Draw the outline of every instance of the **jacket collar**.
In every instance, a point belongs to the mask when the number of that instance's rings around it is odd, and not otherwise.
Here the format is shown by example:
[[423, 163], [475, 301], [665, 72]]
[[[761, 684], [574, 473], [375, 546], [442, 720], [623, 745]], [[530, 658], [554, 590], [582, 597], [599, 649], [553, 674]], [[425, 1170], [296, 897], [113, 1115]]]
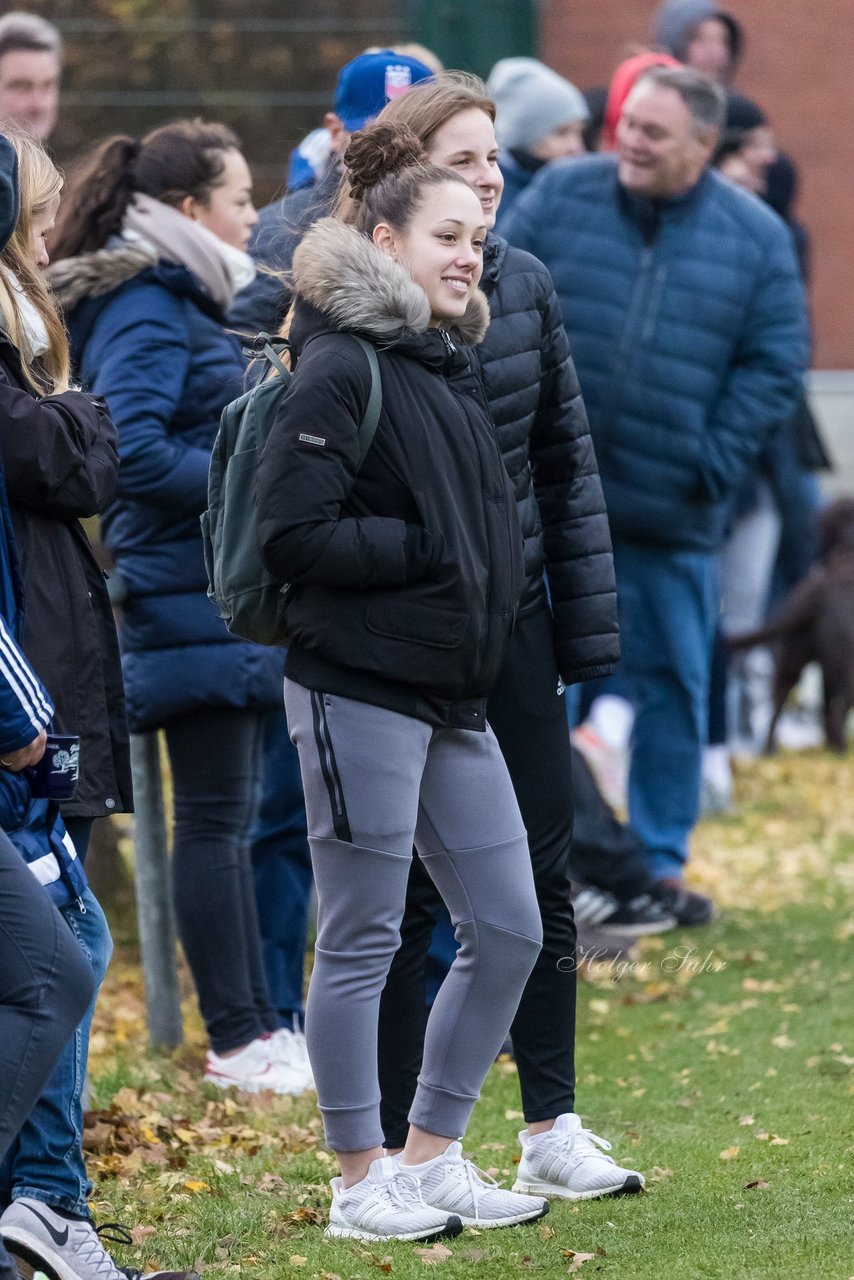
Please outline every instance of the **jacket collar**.
[[143, 271], [157, 265], [157, 255], [152, 247], [117, 241], [114, 247], [108, 246], [95, 252], [82, 254], [52, 263], [46, 273], [53, 292], [65, 310], [69, 311], [85, 298], [104, 296]]
[[[672, 197], [663, 198], [651, 198], [637, 195], [629, 191], [616, 179], [618, 195], [621, 206], [630, 218], [636, 223], [647, 240], [654, 238], [660, 228], [662, 223], [676, 221], [691, 212], [710, 182], [710, 173], [707, 167], [698, 180], [686, 191]], [[618, 171], [615, 165], [615, 178]]]
[[488, 297], [498, 284], [501, 271], [508, 248], [508, 242], [502, 237], [491, 231], [487, 236], [484, 251], [484, 267], [481, 286]]
[[66, 317], [81, 303], [92, 300], [98, 303], [98, 309], [112, 292], [129, 281], [144, 274], [176, 295], [189, 297], [203, 312], [222, 322], [222, 310], [196, 278], [185, 266], [159, 258], [153, 246], [128, 242], [116, 237], [100, 250], [61, 260], [48, 266], [46, 274], [52, 290], [60, 304]]

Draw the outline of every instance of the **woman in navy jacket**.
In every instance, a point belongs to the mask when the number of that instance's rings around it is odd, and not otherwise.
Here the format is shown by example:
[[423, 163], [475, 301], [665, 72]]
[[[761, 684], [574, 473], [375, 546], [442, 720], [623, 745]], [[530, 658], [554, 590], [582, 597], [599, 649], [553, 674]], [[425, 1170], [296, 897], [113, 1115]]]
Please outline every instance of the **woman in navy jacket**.
[[174, 783], [174, 893], [180, 934], [195, 980], [211, 1044], [206, 1076], [216, 1083], [299, 1092], [306, 1082], [282, 1064], [276, 1039], [265, 1036], [278, 1028], [266, 994], [247, 847], [262, 712], [281, 698], [281, 654], [230, 637], [207, 595], [199, 518], [207, 503], [207, 469], [222, 407], [242, 391], [242, 362], [238, 343], [223, 328], [224, 311], [254, 270], [244, 250], [256, 217], [251, 198], [251, 177], [235, 136], [223, 126], [196, 121], [164, 126], [141, 141], [116, 136], [102, 145], [73, 178], [54, 241], [52, 282], [64, 305], [80, 375], [86, 386], [107, 398], [118, 431], [121, 466], [118, 498], [104, 520], [105, 537], [127, 590], [120, 633], [131, 730], [165, 729]]

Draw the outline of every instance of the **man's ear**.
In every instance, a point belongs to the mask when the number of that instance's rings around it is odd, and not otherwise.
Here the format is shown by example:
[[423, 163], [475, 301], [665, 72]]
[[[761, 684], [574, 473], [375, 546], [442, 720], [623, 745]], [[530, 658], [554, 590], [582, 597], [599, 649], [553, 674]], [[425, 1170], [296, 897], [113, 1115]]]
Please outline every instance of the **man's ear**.
[[396, 260], [398, 256], [396, 239], [392, 229], [388, 224], [380, 222], [376, 225], [372, 233], [372, 239], [375, 245], [391, 257]]
[[700, 146], [706, 154], [708, 160], [714, 153], [719, 141], [721, 135], [719, 130], [711, 126], [705, 126], [697, 129], [695, 133], [695, 138]]
[[342, 158], [349, 144], [351, 133], [346, 129], [338, 115], [333, 112], [327, 112], [324, 117], [323, 124], [331, 136], [331, 149], [335, 155]]

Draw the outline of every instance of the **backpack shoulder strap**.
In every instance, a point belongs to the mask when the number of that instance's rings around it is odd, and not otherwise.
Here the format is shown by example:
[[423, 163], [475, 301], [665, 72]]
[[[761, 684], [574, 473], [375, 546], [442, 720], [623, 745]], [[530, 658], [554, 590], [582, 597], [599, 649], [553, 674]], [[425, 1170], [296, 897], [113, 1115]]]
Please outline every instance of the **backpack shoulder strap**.
[[354, 339], [364, 351], [370, 368], [371, 386], [368, 403], [362, 420], [357, 431], [360, 443], [359, 462], [360, 469], [369, 450], [377, 427], [382, 405], [382, 391], [381, 376], [375, 348], [371, 343], [357, 335], [352, 335]]

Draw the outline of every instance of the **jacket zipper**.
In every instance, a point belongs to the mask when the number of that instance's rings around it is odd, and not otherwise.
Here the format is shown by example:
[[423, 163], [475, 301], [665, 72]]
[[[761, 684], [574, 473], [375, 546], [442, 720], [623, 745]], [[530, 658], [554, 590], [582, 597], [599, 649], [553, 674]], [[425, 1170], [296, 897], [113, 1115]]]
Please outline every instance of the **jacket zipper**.
[[[484, 412], [489, 422], [489, 438], [498, 461], [502, 476], [508, 475], [499, 447], [492, 415], [489, 411], [489, 403], [478, 356], [470, 355], [470, 366], [480, 393], [480, 407]], [[495, 577], [493, 567], [495, 556], [492, 541], [489, 537], [489, 522], [487, 519], [487, 546], [489, 550], [489, 589], [487, 595], [487, 634], [481, 647], [478, 676], [483, 671], [487, 654], [492, 647], [490, 640], [492, 609]], [[466, 412], [466, 422], [473, 440], [480, 470], [480, 483], [483, 490], [484, 470], [477, 435]], [[504, 522], [507, 528], [507, 544], [511, 545], [512, 529], [510, 514], [510, 504], [504, 499]], [[448, 353], [452, 353], [456, 349], [443, 328], [439, 331], [446, 342]], [[511, 610], [510, 635], [516, 625], [516, 606]], [[513, 498], [513, 505], [517, 501]]]
[[[607, 453], [615, 414], [622, 395], [633, 339], [636, 334], [638, 317], [643, 315], [643, 303], [649, 288], [648, 283], [654, 261], [654, 248], [650, 245], [645, 245], [642, 251], [639, 269], [625, 313], [625, 319], [617, 350], [617, 356], [609, 386], [610, 392], [604, 405], [602, 417], [603, 429], [601, 433], [603, 458]], [[646, 324], [641, 336], [646, 332]]]

